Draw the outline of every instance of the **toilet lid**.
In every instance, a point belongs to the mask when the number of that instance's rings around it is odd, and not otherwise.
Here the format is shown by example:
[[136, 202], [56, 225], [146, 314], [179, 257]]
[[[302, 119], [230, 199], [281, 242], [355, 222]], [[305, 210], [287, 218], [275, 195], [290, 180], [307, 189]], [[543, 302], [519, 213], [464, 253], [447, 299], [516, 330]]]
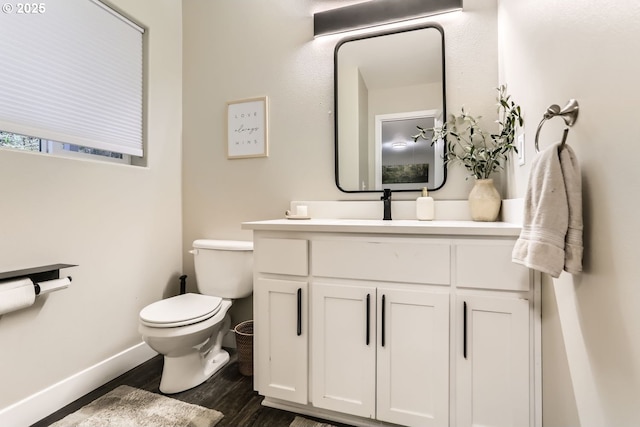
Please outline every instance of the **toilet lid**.
[[216, 314], [220, 309], [222, 298], [218, 297], [191, 293], [187, 293], [162, 300], [151, 304], [141, 310], [140, 317], [143, 323], [157, 327], [170, 327], [187, 325], [205, 320]]

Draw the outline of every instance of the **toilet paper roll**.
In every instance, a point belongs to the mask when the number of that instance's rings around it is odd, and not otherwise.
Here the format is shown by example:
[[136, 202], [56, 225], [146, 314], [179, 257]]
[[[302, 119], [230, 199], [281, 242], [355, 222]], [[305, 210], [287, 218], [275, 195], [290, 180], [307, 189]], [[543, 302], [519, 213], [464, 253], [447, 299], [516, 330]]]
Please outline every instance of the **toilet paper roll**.
[[39, 295], [47, 294], [48, 293], [67, 288], [71, 281], [70, 277], [65, 277], [63, 278], [39, 282], [40, 291]]
[[0, 284], [0, 315], [31, 306], [35, 301], [35, 291], [33, 283], [30, 279], [21, 279]]

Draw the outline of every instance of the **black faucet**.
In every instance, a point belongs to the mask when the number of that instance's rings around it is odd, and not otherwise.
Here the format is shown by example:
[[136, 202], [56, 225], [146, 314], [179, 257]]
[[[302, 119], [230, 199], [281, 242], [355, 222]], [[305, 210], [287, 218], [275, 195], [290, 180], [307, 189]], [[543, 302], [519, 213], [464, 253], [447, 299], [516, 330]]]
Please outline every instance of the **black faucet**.
[[391, 190], [389, 189], [383, 189], [384, 193], [381, 199], [383, 202], [384, 209], [384, 213], [383, 220], [391, 220]]

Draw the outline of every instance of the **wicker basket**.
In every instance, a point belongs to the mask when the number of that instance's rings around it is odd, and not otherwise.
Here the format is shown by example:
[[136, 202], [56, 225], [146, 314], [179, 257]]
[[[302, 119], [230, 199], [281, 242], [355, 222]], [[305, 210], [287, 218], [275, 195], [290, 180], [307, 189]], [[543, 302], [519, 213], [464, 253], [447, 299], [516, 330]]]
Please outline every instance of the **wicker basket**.
[[239, 370], [242, 375], [249, 376], [253, 376], [253, 320], [248, 320], [238, 324], [234, 329], [236, 340], [238, 359], [238, 364]]

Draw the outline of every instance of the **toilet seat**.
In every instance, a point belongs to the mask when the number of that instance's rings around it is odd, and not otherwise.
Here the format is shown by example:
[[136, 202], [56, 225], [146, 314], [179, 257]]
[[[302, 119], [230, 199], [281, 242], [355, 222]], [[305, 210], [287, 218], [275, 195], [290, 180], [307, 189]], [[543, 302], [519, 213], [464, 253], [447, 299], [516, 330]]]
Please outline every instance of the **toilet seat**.
[[151, 304], [142, 309], [140, 313], [140, 319], [141, 323], [149, 327], [162, 328], [169, 328], [189, 325], [203, 321], [213, 316], [220, 310], [222, 298], [213, 296], [189, 293], [162, 300]]

